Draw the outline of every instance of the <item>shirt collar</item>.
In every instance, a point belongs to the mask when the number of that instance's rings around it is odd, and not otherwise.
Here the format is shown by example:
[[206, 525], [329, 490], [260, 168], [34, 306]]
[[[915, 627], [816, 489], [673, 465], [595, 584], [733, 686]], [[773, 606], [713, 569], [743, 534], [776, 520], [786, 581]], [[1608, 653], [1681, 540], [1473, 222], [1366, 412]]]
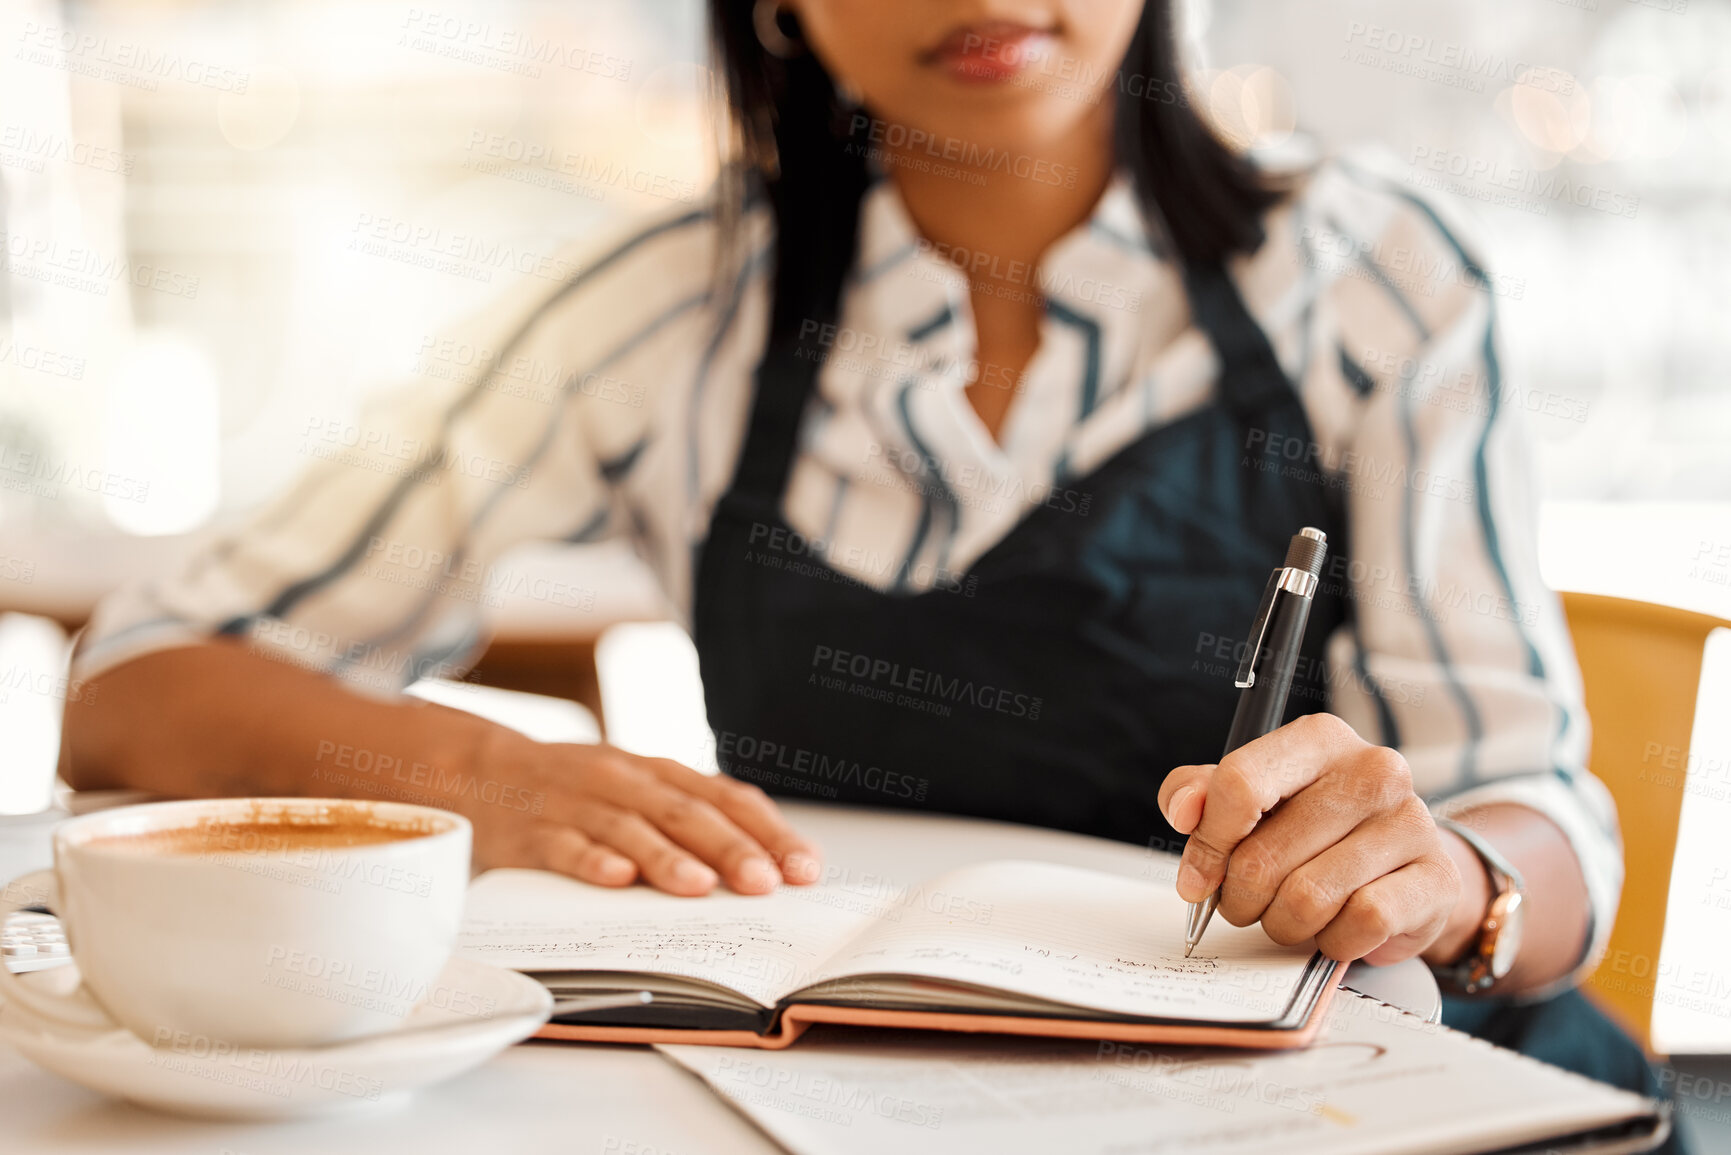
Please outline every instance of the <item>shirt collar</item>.
[[1096, 404], [1115, 393], [1161, 338], [1141, 312], [1144, 301], [1178, 291], [1174, 269], [1150, 243], [1131, 186], [1123, 177], [1111, 182], [1089, 217], [1051, 246], [1036, 269], [999, 269], [1005, 291], [1041, 292], [1046, 300], [1039, 351], [1027, 369], [1022, 391], [996, 444], [974, 416], [963, 392], [977, 348], [967, 278], [946, 254], [920, 236], [891, 180], [880, 180], [869, 189], [861, 207], [859, 256], [845, 291], [838, 331], [819, 386], [826, 401], [839, 411], [859, 410], [877, 430], [903, 429], [921, 454], [980, 467], [986, 474], [1043, 476], [1064, 465], [1063, 445]]
[[[962, 356], [971, 353], [973, 341], [967, 279], [945, 252], [919, 235], [892, 180], [885, 178], [869, 187], [861, 209], [859, 255], [845, 310], [850, 322], [888, 338], [923, 342], [963, 335]], [[999, 263], [994, 273], [1007, 292], [1042, 292], [1051, 311], [1092, 318], [1108, 331], [1127, 327], [1114, 320], [1134, 316], [1149, 293], [1169, 287], [1172, 271], [1159, 243], [1150, 237], [1130, 181], [1120, 173], [1108, 186], [1088, 219], [1054, 242], [1037, 268]]]

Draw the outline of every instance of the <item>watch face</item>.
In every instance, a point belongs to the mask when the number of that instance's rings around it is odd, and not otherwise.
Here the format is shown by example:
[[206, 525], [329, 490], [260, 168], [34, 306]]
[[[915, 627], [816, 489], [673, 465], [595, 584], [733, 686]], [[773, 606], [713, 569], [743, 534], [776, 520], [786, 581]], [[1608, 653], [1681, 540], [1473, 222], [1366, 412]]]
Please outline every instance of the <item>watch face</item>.
[[1493, 978], [1500, 979], [1507, 975], [1513, 965], [1522, 939], [1525, 911], [1521, 893], [1517, 891], [1505, 895], [1507, 902], [1503, 904], [1489, 962]]

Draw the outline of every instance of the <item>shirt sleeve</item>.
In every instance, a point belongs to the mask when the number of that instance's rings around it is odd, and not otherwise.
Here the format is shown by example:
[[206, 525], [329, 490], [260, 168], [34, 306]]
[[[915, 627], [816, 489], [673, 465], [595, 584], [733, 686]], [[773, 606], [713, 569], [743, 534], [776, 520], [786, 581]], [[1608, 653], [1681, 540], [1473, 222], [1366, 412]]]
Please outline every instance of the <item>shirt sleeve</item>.
[[[212, 540], [171, 577], [124, 587], [101, 603], [75, 649], [73, 676], [84, 679], [151, 651], [229, 636], [256, 650], [341, 679], [358, 691], [389, 696], [422, 676], [458, 676], [486, 645], [486, 612], [529, 578], [500, 556], [525, 541], [591, 541], [607, 534], [619, 519], [617, 486], [646, 440], [656, 397], [651, 373], [609, 371], [625, 356], [638, 354], [658, 324], [697, 312], [704, 298], [691, 294], [691, 279], [668, 276], [669, 246], [700, 274], [707, 257], [690, 249], [699, 241], [662, 222], [596, 258], [558, 263], [569, 275], [555, 281], [532, 277], [483, 316], [433, 341], [421, 380], [383, 393], [357, 416], [309, 419], [299, 438], [311, 463], [295, 485], [232, 532]], [[580, 598], [581, 590], [548, 590], [545, 597]]]
[[1366, 737], [1401, 749], [1412, 768], [1417, 790], [1444, 816], [1495, 803], [1521, 804], [1545, 815], [1566, 835], [1580, 864], [1592, 908], [1588, 941], [1578, 967], [1546, 994], [1578, 981], [1600, 957], [1616, 913], [1624, 871], [1614, 804], [1604, 785], [1585, 770], [1589, 736], [1578, 667], [1558, 598], [1543, 584], [1537, 562], [1537, 503], [1522, 389], [1504, 379], [1496, 326], [1496, 303], [1524, 291], [1521, 281], [1490, 272], [1458, 226], [1430, 203], [1365, 175], [1351, 192], [1314, 197], [1308, 235], [1313, 269], [1336, 274], [1322, 307], [1326, 332], [1316, 352], [1323, 383], [1307, 383], [1307, 390], [1335, 390], [1352, 400], [1319, 438], [1321, 456], [1345, 496], [1351, 561], [1330, 574], [1349, 599], [1353, 620], [1330, 640], [1331, 708]]

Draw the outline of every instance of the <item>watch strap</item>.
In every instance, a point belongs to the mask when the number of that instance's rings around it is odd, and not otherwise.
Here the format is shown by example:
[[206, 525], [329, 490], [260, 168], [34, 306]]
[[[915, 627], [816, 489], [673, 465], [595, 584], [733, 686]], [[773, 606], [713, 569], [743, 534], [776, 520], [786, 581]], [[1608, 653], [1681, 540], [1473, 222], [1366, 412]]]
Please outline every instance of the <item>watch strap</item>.
[[1490, 878], [1494, 892], [1485, 919], [1467, 952], [1455, 963], [1433, 968], [1439, 977], [1465, 993], [1476, 994], [1490, 989], [1496, 982], [1486, 950], [1486, 938], [1500, 898], [1514, 892], [1518, 903], [1525, 890], [1524, 880], [1512, 863], [1474, 830], [1455, 820], [1436, 816], [1435, 821], [1439, 828], [1451, 831], [1471, 848], [1484, 866]]
[[1514, 889], [1525, 891], [1524, 880], [1517, 869], [1508, 860], [1480, 835], [1469, 827], [1455, 820], [1437, 816], [1434, 820], [1438, 828], [1447, 829], [1463, 840], [1469, 846], [1492, 873], [1493, 879], [1499, 874], [1505, 876]]

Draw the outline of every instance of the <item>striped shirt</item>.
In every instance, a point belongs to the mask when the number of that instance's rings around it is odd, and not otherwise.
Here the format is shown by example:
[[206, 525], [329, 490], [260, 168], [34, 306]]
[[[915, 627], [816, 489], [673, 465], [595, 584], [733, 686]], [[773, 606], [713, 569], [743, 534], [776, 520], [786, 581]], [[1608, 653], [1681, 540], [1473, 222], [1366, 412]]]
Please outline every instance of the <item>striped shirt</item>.
[[[124, 588], [102, 604], [79, 644], [74, 675], [86, 678], [141, 653], [226, 634], [373, 692], [393, 692], [420, 674], [460, 672], [485, 643], [484, 596], [504, 550], [527, 541], [585, 542], [626, 534], [681, 610], [690, 608], [696, 552], [736, 462], [767, 327], [770, 223], [761, 207], [747, 212], [731, 238], [739, 257], [718, 277], [718, 225], [705, 207], [655, 221], [610, 244], [572, 254], [569, 277], [532, 281], [429, 353], [427, 377], [379, 397], [358, 420], [308, 428], [308, 450], [321, 460], [241, 531], [214, 542], [171, 579]], [[1621, 849], [1609, 793], [1583, 769], [1589, 733], [1567, 626], [1535, 563], [1535, 499], [1528, 448], [1499, 363], [1495, 308], [1502, 285], [1443, 211], [1355, 160], [1321, 164], [1267, 220], [1267, 242], [1230, 272], [1297, 389], [1313, 430], [1310, 444], [1246, 435], [1246, 464], [1269, 470], [1318, 471], [1343, 495], [1351, 544], [1348, 594], [1355, 612], [1328, 644], [1330, 707], [1368, 739], [1400, 748], [1422, 793], [1441, 809], [1508, 801], [1541, 810], [1564, 831], [1579, 856], [1595, 912], [1589, 963], [1608, 934], [1622, 883]], [[931, 245], [915, 230], [890, 180], [876, 183], [861, 206], [860, 254], [835, 324], [802, 335], [828, 352], [805, 417], [783, 507], [801, 551], [876, 588], [917, 590], [955, 579], [1037, 505], [1085, 503], [1088, 473], [1141, 434], [1194, 410], [1212, 396], [1217, 360], [1207, 337], [1192, 325], [1179, 273], [1121, 179], [1109, 187], [1089, 221], [1058, 241], [1035, 269]], [[986, 431], [963, 391], [977, 373], [968, 281], [962, 264], [988, 292], [1044, 297], [1039, 345], [996, 440]], [[1238, 640], [1199, 638], [1196, 661], [1230, 665]]]

